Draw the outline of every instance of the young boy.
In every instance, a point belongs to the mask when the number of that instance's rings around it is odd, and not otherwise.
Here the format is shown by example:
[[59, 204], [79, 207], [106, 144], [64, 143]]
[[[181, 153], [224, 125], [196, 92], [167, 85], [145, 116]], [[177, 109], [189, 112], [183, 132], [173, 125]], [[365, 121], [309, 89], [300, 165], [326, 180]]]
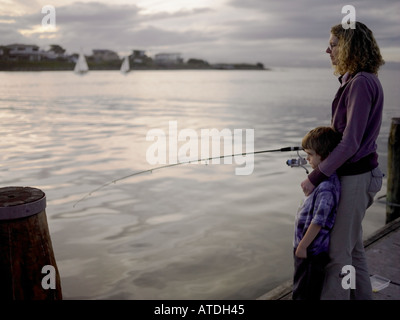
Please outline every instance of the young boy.
[[[335, 172], [329, 179], [321, 183], [310, 195], [305, 198], [296, 215], [294, 241], [294, 261], [293, 300], [319, 300], [325, 275], [325, 267], [329, 260], [328, 250], [329, 250], [330, 231], [333, 226], [340, 194], [340, 182], [338, 177]], [[309, 132], [302, 140], [302, 146], [307, 155], [307, 160], [313, 169], [317, 168], [320, 162], [323, 161], [341, 140], [341, 134], [337, 132], [331, 127], [317, 127]]]

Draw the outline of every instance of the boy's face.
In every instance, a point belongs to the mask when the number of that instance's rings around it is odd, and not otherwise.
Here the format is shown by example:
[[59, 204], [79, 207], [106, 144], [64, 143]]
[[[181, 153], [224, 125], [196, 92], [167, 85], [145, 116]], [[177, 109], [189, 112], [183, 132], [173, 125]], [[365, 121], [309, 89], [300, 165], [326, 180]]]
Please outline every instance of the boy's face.
[[310, 149], [304, 149], [304, 150], [307, 154], [307, 158], [306, 158], [309, 163], [313, 169], [317, 168], [321, 161], [321, 156], [317, 154], [316, 153], [314, 150]]

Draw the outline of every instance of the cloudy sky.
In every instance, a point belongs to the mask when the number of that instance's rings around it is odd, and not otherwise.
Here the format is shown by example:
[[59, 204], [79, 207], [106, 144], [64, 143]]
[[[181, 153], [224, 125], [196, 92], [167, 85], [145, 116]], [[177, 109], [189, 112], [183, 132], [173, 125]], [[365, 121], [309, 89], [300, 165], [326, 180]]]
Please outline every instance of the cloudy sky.
[[[356, 10], [356, 19], [363, 22], [372, 29], [386, 61], [400, 62], [400, 0], [363, 0], [353, 1], [305, 0], [117, 0], [110, 1], [100, 0], [95, 1], [83, 0], [77, 1], [55, 0], [0, 0], [0, 46], [15, 43], [36, 44], [43, 48], [51, 44], [59, 44], [70, 53], [79, 52], [81, 47], [86, 54], [91, 54], [91, 49], [108, 49], [116, 51], [122, 56], [134, 49], [145, 50], [150, 57], [160, 52], [180, 52], [184, 59], [195, 58], [204, 59], [211, 63], [224, 62], [245, 62], [252, 63], [261, 62], [268, 66], [318, 66], [331, 65], [325, 52], [328, 42], [330, 27], [341, 22], [346, 15], [341, 13], [343, 5], [352, 4]], [[42, 20], [46, 14], [41, 12], [43, 6], [51, 4], [56, 10], [56, 29], [42, 28]]]

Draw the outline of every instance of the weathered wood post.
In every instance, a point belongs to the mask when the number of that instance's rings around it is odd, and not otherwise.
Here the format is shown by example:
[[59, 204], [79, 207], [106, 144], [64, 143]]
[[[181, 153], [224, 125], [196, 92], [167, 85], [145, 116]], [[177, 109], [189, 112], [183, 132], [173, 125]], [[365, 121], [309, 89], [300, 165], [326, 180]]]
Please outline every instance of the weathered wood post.
[[386, 204], [386, 224], [394, 220], [400, 216], [400, 118], [392, 118], [391, 129], [389, 134], [388, 145], [388, 170]]
[[45, 194], [39, 189], [27, 187], [5, 187], [0, 189], [0, 300], [62, 300], [62, 294], [59, 274], [54, 255], [45, 212], [46, 202]]

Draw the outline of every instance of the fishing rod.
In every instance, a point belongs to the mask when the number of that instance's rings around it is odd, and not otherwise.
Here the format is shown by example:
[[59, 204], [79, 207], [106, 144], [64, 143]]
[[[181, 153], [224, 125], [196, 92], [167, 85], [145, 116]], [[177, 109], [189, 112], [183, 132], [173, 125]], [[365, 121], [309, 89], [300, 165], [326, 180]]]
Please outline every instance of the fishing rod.
[[254, 155], [258, 154], [276, 152], [280, 152], [297, 151], [298, 157], [297, 159], [290, 159], [286, 162], [288, 166], [293, 167], [303, 167], [308, 175], [308, 170], [303, 166], [307, 163], [306, 159], [301, 157], [299, 153], [300, 150], [304, 149], [300, 147], [285, 147], [280, 149], [264, 150], [251, 152], [239, 153], [235, 154], [212, 157], [200, 159], [189, 160], [165, 165], [132, 173], [123, 177], [116, 179], [110, 181], [89, 192], [83, 197], [76, 202], [73, 206], [74, 207], [81, 202], [94, 193], [110, 185], [115, 183], [129, 178], [138, 175], [146, 173], [151, 173], [157, 170], [168, 168], [180, 165], [201, 162], [207, 162], [218, 159], [223, 159], [223, 158], [239, 156], [249, 155], [253, 154]]

